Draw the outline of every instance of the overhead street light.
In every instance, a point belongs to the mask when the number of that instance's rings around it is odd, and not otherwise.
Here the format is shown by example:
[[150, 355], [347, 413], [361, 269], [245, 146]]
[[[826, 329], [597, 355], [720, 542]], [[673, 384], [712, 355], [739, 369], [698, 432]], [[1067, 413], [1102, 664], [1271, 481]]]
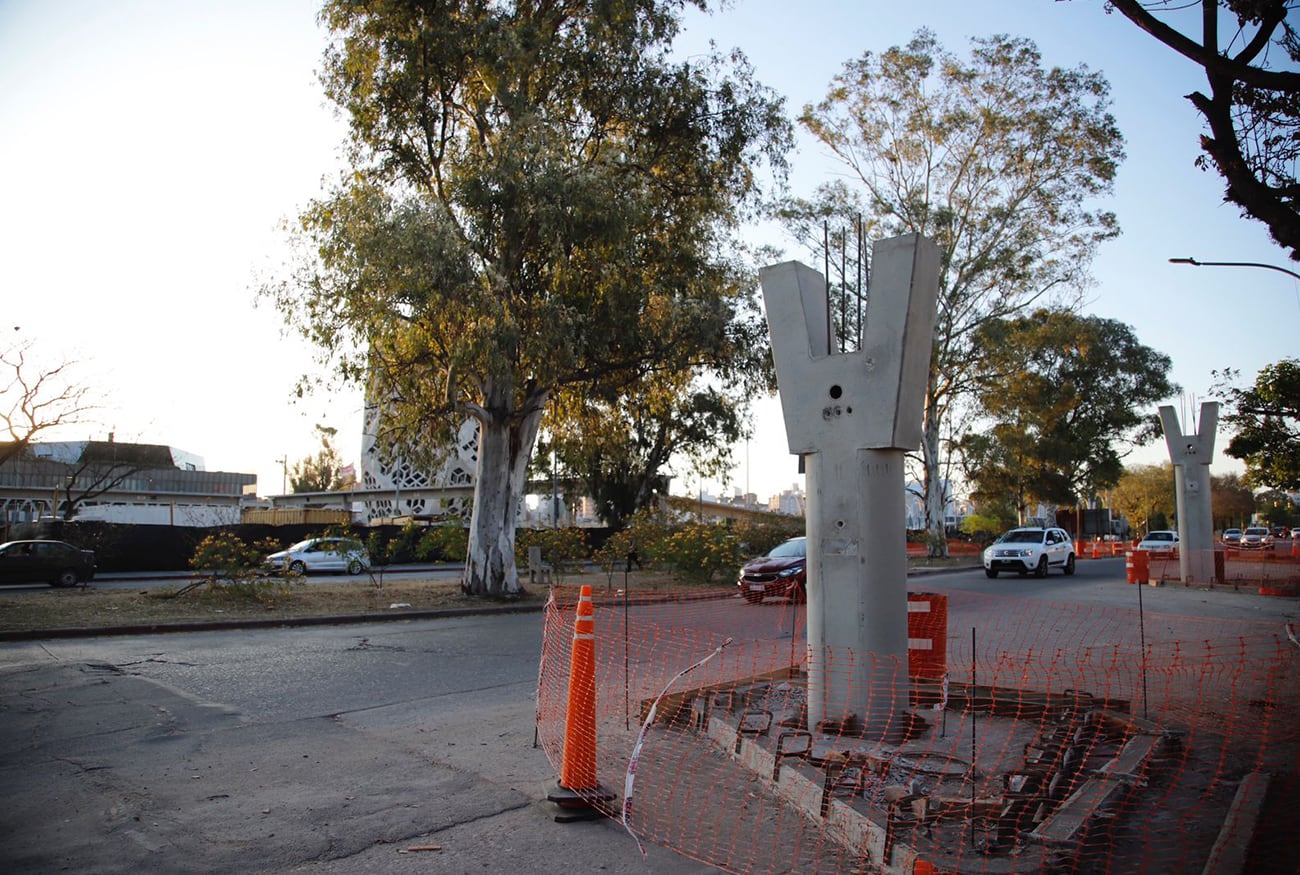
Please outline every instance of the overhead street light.
[[1300, 274], [1286, 268], [1270, 264], [1249, 262], [1221, 262], [1199, 261], [1194, 258], [1188, 257], [1186, 258], [1168, 258], [1169, 262], [1175, 264], [1186, 264], [1196, 266], [1253, 267], [1274, 270], [1288, 275], [1300, 281]]

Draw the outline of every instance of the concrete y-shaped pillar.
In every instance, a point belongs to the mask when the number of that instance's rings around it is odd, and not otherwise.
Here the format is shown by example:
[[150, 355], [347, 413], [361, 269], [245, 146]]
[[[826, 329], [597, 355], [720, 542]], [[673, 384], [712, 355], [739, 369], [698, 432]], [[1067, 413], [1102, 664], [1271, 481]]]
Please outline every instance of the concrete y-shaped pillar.
[[909, 706], [904, 453], [920, 445], [923, 404], [930, 366], [939, 274], [939, 250], [933, 242], [916, 234], [875, 242], [862, 349], [834, 355], [825, 280], [818, 272], [793, 261], [764, 268], [761, 279], [790, 452], [805, 456], [807, 481], [808, 717], [810, 729], [824, 723], [848, 726], [858, 719], [867, 733], [882, 733]]
[[1183, 435], [1175, 408], [1167, 405], [1158, 408], [1175, 476], [1176, 505], [1178, 521], [1180, 575], [1183, 583], [1208, 583], [1214, 579], [1213, 544], [1213, 525], [1209, 468], [1213, 455], [1219, 405], [1215, 402], [1206, 402], [1201, 405], [1199, 424], [1191, 435]]

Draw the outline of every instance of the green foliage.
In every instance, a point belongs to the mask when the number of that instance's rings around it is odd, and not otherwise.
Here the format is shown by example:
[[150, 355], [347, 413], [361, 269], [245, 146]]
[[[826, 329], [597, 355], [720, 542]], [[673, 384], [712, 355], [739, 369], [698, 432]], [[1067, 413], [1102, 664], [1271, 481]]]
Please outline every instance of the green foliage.
[[624, 529], [613, 534], [595, 557], [607, 574], [626, 569], [629, 554], [634, 548], [643, 568], [669, 570], [677, 576], [697, 582], [707, 583], [733, 576], [746, 558], [765, 554], [773, 547], [792, 537], [804, 534], [805, 524], [801, 518], [774, 516], [770, 519], [745, 521], [732, 526], [701, 523], [695, 520], [670, 519], [666, 514], [650, 509], [642, 509], [632, 516]]
[[1256, 496], [1256, 502], [1259, 518], [1265, 521], [1271, 526], [1283, 526], [1292, 527], [1296, 525], [1297, 515], [1297, 506], [1284, 491], [1270, 491]]
[[1148, 531], [1164, 529], [1164, 522], [1176, 514], [1175, 478], [1172, 463], [1166, 462], [1158, 465], [1138, 466], [1126, 469], [1113, 489], [1108, 494], [1110, 507], [1127, 519], [1132, 530], [1144, 536]]
[[393, 555], [390, 549], [389, 540], [380, 529], [374, 529], [366, 536], [365, 545], [373, 568], [383, 568], [393, 563]]
[[1031, 501], [1070, 505], [1089, 499], [1117, 483], [1123, 470], [1116, 444], [1143, 444], [1156, 436], [1155, 420], [1143, 412], [1179, 390], [1168, 379], [1171, 359], [1139, 343], [1131, 328], [1115, 320], [1080, 316], [1065, 310], [1040, 309], [1017, 319], [988, 321], [975, 332], [974, 342], [984, 351], [974, 372], [978, 400], [992, 425], [986, 430], [969, 432], [960, 443], [966, 476], [973, 482], [975, 498], [1013, 497], [1021, 514]]
[[806, 522], [803, 518], [779, 515], [773, 515], [769, 518], [748, 518], [737, 523], [732, 529], [743, 557], [753, 557], [767, 555], [771, 549], [791, 538], [804, 535], [806, 531]]
[[[603, 522], [620, 529], [627, 517], [667, 493], [669, 462], [675, 458], [687, 461], [694, 472], [702, 477], [721, 477], [730, 467], [732, 445], [744, 436], [743, 422], [752, 396], [768, 390], [767, 381], [758, 379], [770, 369], [767, 337], [757, 312], [746, 316], [751, 342], [731, 346], [735, 358], [727, 364], [731, 371], [726, 391], [692, 384], [688, 376], [650, 369], [635, 383], [612, 395], [586, 391], [562, 393], [557, 399], [557, 409], [566, 426], [549, 438], [563, 466], [584, 481]], [[720, 369], [715, 367], [712, 382], [720, 383]]]
[[564, 573], [576, 570], [590, 553], [584, 530], [574, 527], [563, 528], [521, 529], [516, 534], [516, 561], [524, 568], [527, 564], [528, 547], [536, 546], [540, 548], [543, 561], [550, 563], [556, 573]]
[[419, 544], [425, 532], [425, 528], [413, 520], [408, 520], [401, 528], [398, 533], [390, 542], [388, 548], [393, 562], [409, 562], [420, 557]]
[[1244, 461], [1247, 467], [1247, 480], [1252, 486], [1286, 490], [1300, 490], [1300, 359], [1288, 358], [1267, 366], [1257, 374], [1254, 385], [1243, 389], [1230, 386], [1239, 373], [1231, 369], [1215, 374], [1220, 381], [1227, 409], [1223, 422], [1236, 430], [1225, 450], [1225, 454]]
[[[645, 568], [648, 560], [638, 542], [634, 529], [630, 526], [613, 533], [597, 551], [593, 554], [593, 558], [608, 576], [617, 571]], [[629, 558], [634, 550], [636, 552], [637, 562]]]
[[1211, 497], [1212, 513], [1215, 529], [1227, 527], [1243, 527], [1251, 522], [1256, 508], [1254, 496], [1251, 490], [1236, 473], [1224, 475], [1211, 475]]
[[355, 487], [355, 478], [343, 475], [344, 462], [332, 442], [338, 432], [335, 428], [317, 425], [316, 430], [322, 440], [322, 447], [315, 455], [304, 458], [295, 464], [289, 478], [291, 491], [295, 493], [308, 492], [318, 492], [342, 490]]
[[458, 523], [428, 527], [422, 534], [416, 546], [417, 555], [422, 559], [435, 559], [447, 562], [463, 562], [467, 556], [468, 530]]
[[987, 543], [992, 540], [1006, 528], [1002, 520], [995, 516], [979, 514], [969, 514], [961, 522], [960, 530], [978, 543]]
[[629, 553], [634, 549], [643, 566], [647, 568], [655, 567], [658, 558], [663, 552], [660, 547], [669, 537], [673, 530], [673, 525], [665, 514], [656, 507], [648, 507], [637, 511], [627, 520], [624, 528], [612, 536], [597, 555], [597, 559], [606, 570], [624, 567]]
[[792, 138], [780, 99], [758, 84], [741, 56], [672, 57], [684, 0], [613, 0], [596, 4], [382, 4], [329, 0], [320, 15], [332, 38], [321, 75], [328, 95], [349, 119], [354, 167], [299, 219], [297, 272], [262, 291], [317, 348], [329, 371], [365, 385], [384, 406], [382, 445], [443, 448], [467, 417], [479, 424], [479, 462], [465, 583], [470, 594], [510, 594], [518, 580], [501, 578], [501, 551], [513, 551], [510, 509], [517, 506], [542, 416], [558, 393], [599, 391], [612, 400], [652, 371], [681, 376], [680, 386], [715, 371], [727, 379], [740, 362], [751, 361], [757, 328], [737, 220], [761, 204], [764, 160], [780, 173]]
[[224, 596], [270, 604], [280, 601], [291, 592], [293, 580], [264, 566], [264, 556], [279, 549], [279, 544], [269, 539], [249, 545], [232, 532], [219, 532], [207, 536], [198, 544], [190, 561], [191, 567], [199, 573], [209, 595], [220, 594]]
[[718, 576], [734, 576], [743, 561], [739, 540], [731, 527], [694, 521], [689, 521], [676, 526], [668, 537], [648, 551], [655, 561], [671, 569], [677, 574], [690, 580], [706, 583], [712, 582]]

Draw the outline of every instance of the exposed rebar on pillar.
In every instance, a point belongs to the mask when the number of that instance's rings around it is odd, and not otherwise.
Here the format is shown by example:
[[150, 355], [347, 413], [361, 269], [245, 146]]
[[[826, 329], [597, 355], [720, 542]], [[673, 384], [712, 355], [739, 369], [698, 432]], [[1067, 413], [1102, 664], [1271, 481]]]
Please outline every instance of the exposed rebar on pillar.
[[904, 454], [919, 445], [925, 384], [928, 377], [937, 299], [939, 258], [937, 245], [916, 234], [878, 242], [874, 245], [861, 349], [833, 355], [826, 277], [795, 261], [765, 268], [762, 283], [790, 452], [805, 457], [808, 495], [808, 727], [825, 723], [859, 726], [869, 736], [899, 725], [898, 711], [908, 703], [905, 496]]

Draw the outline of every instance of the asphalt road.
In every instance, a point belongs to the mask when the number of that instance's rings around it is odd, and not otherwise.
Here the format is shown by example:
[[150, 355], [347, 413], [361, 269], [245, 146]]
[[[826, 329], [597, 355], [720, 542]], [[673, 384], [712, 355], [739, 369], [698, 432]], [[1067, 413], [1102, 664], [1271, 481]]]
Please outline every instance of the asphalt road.
[[653, 846], [648, 869], [630, 837], [611, 821], [557, 825], [546, 795], [554, 786], [554, 769], [532, 743], [541, 616], [518, 614], [338, 627], [48, 641], [0, 646], [0, 868], [7, 873], [92, 872], [244, 873], [261, 872], [353, 873], [567, 871], [699, 873], [713, 870]]
[[[531, 613], [341, 626], [36, 641], [0, 645], [0, 869], [7, 873], [87, 872], [250, 873], [460, 873], [509, 872], [702, 873], [714, 870], [652, 845], [645, 863], [630, 838], [612, 821], [557, 825], [547, 796], [556, 772], [532, 742], [541, 616]], [[1085, 605], [1136, 606], [1139, 589], [1148, 612], [1286, 622], [1300, 619], [1298, 601], [1240, 592], [1126, 585], [1122, 559], [1081, 563], [1075, 577], [986, 579], [979, 570], [912, 578], [912, 589], [999, 594]], [[787, 628], [787, 606], [747, 606], [736, 599], [735, 614], [717, 613], [715, 623], [766, 626], [774, 637]]]

